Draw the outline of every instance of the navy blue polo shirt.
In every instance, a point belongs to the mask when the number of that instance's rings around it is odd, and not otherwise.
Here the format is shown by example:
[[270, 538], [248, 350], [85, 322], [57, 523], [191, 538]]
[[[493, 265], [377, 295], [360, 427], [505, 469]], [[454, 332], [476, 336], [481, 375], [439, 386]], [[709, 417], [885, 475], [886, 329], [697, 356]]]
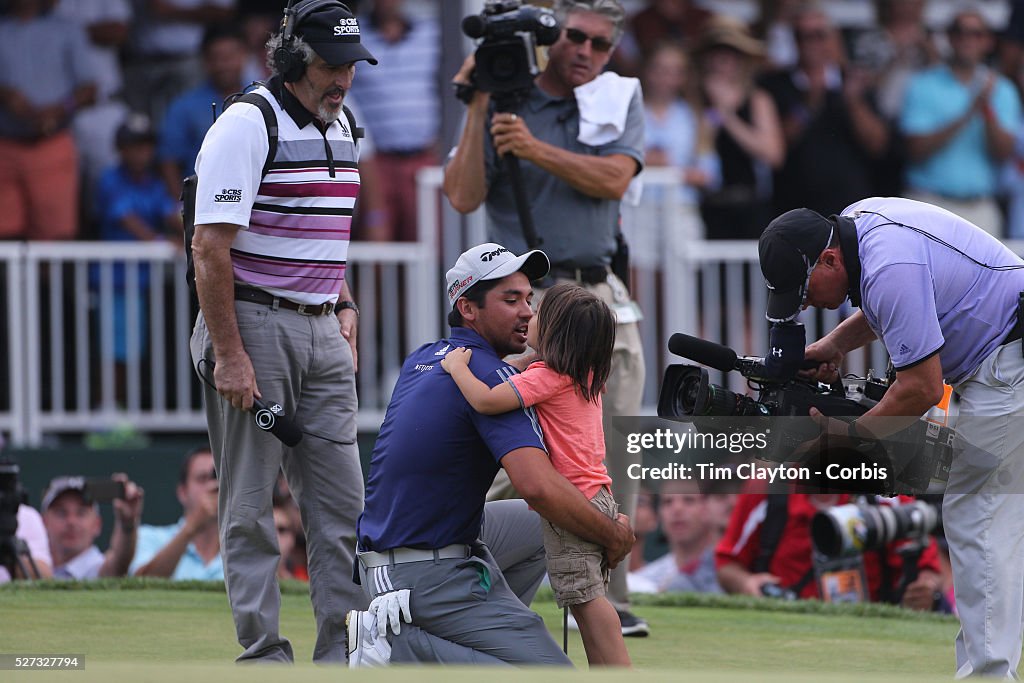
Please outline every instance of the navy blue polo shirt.
[[541, 428], [533, 411], [520, 409], [492, 417], [475, 412], [440, 363], [448, 351], [461, 345], [473, 351], [469, 366], [475, 376], [494, 387], [518, 371], [502, 361], [482, 337], [468, 328], [453, 328], [451, 337], [419, 348], [406, 359], [394, 391], [372, 455], [363, 511], [357, 526], [358, 541], [362, 550], [382, 551], [397, 547], [438, 548], [457, 543], [468, 544], [478, 539], [486, 493], [499, 468], [501, 457], [516, 449], [526, 447], [544, 449]]

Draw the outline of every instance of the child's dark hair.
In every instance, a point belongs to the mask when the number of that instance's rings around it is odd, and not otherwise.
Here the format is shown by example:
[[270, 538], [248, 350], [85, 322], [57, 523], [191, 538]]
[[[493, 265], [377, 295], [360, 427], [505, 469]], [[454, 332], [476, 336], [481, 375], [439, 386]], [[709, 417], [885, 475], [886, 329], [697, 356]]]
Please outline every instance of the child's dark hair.
[[584, 400], [596, 403], [610, 373], [615, 335], [615, 318], [604, 301], [580, 286], [566, 282], [559, 282], [544, 293], [538, 314], [538, 353], [547, 365], [556, 372], [569, 377]]

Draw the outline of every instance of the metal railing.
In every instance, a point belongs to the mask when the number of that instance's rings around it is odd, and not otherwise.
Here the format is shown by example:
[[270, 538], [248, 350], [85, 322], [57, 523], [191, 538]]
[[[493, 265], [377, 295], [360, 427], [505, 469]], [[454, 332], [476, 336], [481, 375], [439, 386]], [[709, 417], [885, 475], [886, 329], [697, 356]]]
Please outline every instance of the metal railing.
[[[0, 353], [7, 354], [6, 377], [0, 380], [0, 431], [10, 434], [13, 445], [39, 446], [45, 435], [110, 429], [125, 425], [149, 432], [204, 431], [200, 392], [187, 349], [195, 312], [184, 282], [182, 253], [169, 244], [77, 243], [0, 243], [0, 279], [7, 291], [0, 299]], [[647, 363], [643, 412], [653, 413], [665, 366], [683, 360], [668, 353], [665, 342], [674, 332], [683, 332], [728, 345], [742, 355], [763, 355], [768, 347], [768, 327], [764, 319], [766, 292], [757, 261], [756, 242], [704, 241], [694, 207], [680, 204], [674, 191], [679, 176], [669, 169], [644, 171], [645, 200], [640, 207], [623, 207], [622, 224], [632, 250], [632, 291], [645, 316], [640, 325]], [[359, 332], [359, 429], [375, 431], [382, 420], [404, 357], [414, 348], [445, 334], [443, 273], [466, 247], [486, 240], [482, 210], [465, 218], [454, 212], [440, 194], [441, 169], [423, 169], [418, 177], [419, 241], [414, 243], [352, 243], [347, 277], [361, 309]], [[851, 310], [807, 311], [802, 315], [811, 342], [835, 327]], [[870, 367], [882, 371], [888, 358], [878, 342], [848, 358], [846, 371], [862, 374]], [[742, 378], [733, 373], [712, 378], [738, 392], [745, 389]], [[115, 331], [115, 309], [126, 321], [120, 341]], [[1020, 254], [1024, 243], [1007, 243]]]
[[[0, 243], [0, 270], [6, 291], [0, 314], [6, 332], [0, 338], [0, 350], [8, 356], [6, 379], [0, 383], [0, 431], [9, 433], [14, 446], [40, 446], [45, 435], [110, 430], [127, 426], [143, 432], [189, 432], [206, 430], [200, 395], [188, 348], [196, 308], [184, 283], [184, 259], [180, 249], [165, 243]], [[439, 288], [437, 252], [418, 243], [394, 244], [351, 244], [348, 276], [360, 307], [358, 388], [360, 429], [373, 430], [379, 427], [404, 356], [414, 347], [441, 334], [441, 318], [435, 293]]]

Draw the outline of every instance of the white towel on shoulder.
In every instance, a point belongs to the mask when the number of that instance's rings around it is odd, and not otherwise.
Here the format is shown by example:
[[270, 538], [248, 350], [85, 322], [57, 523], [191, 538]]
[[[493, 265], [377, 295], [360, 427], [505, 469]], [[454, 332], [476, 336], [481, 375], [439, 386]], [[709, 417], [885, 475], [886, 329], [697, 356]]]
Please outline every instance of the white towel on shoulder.
[[[637, 78], [626, 77], [610, 72], [605, 72], [589, 82], [574, 89], [580, 120], [578, 141], [591, 146], [601, 146], [612, 142], [621, 137], [625, 129], [630, 104], [634, 96], [640, 92], [640, 82]], [[631, 205], [638, 205], [642, 188], [639, 178], [635, 176], [622, 200]]]

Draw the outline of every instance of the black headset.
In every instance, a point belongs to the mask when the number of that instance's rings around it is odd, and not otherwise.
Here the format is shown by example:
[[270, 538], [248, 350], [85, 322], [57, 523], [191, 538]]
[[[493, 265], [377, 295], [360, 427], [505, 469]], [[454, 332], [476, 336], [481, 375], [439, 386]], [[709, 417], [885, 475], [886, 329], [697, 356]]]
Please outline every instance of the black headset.
[[336, 0], [300, 0], [297, 6], [292, 7], [294, 0], [290, 0], [284, 12], [281, 24], [281, 45], [274, 51], [273, 58], [274, 68], [282, 77], [285, 82], [293, 83], [301, 79], [306, 69], [306, 62], [301, 52], [295, 46], [295, 30], [310, 14], [330, 6], [340, 6], [348, 8]]

